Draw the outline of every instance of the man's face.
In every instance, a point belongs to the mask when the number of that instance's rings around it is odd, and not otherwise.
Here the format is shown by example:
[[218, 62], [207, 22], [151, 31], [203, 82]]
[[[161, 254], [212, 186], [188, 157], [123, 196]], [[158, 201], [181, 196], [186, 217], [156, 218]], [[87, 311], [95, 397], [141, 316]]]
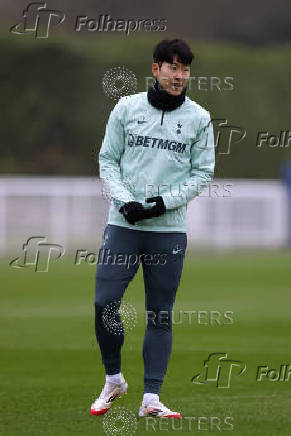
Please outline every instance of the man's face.
[[163, 62], [160, 68], [158, 63], [152, 63], [152, 72], [162, 87], [170, 94], [176, 96], [180, 95], [182, 91], [186, 88], [190, 75], [190, 66], [182, 64], [178, 61], [178, 57], [174, 54], [172, 63]]

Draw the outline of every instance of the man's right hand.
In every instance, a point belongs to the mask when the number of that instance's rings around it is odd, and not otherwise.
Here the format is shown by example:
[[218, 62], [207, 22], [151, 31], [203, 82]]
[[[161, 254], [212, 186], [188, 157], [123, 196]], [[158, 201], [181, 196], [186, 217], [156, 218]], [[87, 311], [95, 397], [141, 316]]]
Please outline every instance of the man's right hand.
[[132, 201], [125, 203], [119, 210], [119, 211], [131, 225], [135, 224], [135, 222], [144, 219], [145, 210], [142, 204], [138, 202], [134, 201]]

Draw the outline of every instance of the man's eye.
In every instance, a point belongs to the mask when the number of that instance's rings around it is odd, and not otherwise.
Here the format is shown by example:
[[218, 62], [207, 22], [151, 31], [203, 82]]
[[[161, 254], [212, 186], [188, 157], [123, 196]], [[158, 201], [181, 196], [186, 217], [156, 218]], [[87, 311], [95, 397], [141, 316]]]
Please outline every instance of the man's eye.
[[172, 70], [176, 70], [176, 66], [174, 65], [172, 65], [171, 68]]

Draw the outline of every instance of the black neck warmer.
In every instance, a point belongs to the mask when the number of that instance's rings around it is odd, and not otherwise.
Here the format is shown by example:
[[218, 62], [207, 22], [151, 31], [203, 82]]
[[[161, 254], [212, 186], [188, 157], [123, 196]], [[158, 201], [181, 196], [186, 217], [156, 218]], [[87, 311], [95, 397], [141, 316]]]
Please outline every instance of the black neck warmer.
[[162, 87], [156, 79], [156, 80], [153, 86], [149, 88], [147, 95], [149, 103], [156, 108], [165, 111], [170, 111], [174, 110], [183, 104], [183, 103], [185, 101], [186, 91], [184, 88], [180, 95], [176, 96], [170, 94], [165, 90]]

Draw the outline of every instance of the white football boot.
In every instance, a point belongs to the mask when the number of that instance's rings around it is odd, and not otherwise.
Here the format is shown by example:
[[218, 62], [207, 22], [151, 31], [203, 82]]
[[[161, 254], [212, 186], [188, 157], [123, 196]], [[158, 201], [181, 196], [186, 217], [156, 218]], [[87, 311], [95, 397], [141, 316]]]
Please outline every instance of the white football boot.
[[90, 415], [102, 415], [106, 413], [110, 408], [114, 400], [122, 395], [127, 393], [128, 385], [125, 380], [123, 374], [121, 374], [121, 384], [118, 384], [107, 382], [104, 387], [99, 397], [95, 401], [95, 402], [91, 404]]
[[139, 411], [139, 417], [156, 417], [177, 418], [182, 418], [181, 414], [178, 412], [174, 412], [167, 408], [164, 404], [159, 401], [151, 401], [147, 406], [141, 405]]

